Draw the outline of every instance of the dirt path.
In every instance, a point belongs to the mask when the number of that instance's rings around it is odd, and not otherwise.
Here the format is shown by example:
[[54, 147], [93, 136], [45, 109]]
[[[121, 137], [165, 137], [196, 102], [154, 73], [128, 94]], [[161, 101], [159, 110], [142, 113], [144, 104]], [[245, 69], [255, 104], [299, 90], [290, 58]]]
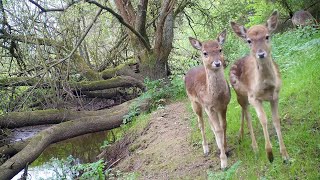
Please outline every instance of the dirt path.
[[185, 104], [181, 102], [177, 102], [166, 106], [165, 108], [152, 113], [150, 123], [143, 135], [138, 137], [130, 146], [135, 148], [130, 154], [130, 155], [120, 161], [115, 168], [123, 172], [136, 172], [141, 175], [139, 179], [206, 179], [208, 169], [215, 171], [219, 170], [220, 162], [217, 156], [212, 151], [208, 157], [204, 157], [201, 146], [192, 147], [191, 142], [190, 113], [186, 109]]

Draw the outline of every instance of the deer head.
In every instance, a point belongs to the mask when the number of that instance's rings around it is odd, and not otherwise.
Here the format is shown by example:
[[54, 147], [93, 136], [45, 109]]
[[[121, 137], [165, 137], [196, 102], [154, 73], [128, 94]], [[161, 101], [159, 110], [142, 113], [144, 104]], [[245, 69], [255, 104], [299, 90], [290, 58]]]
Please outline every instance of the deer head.
[[201, 51], [202, 61], [203, 59], [203, 65], [204, 65], [206, 69], [213, 70], [218, 70], [226, 66], [223, 55], [221, 46], [224, 42], [226, 37], [226, 30], [223, 30], [218, 36], [216, 40], [211, 40], [203, 42], [201, 42], [195, 38], [189, 37], [189, 40], [192, 46], [196, 49]]
[[278, 12], [274, 11], [271, 15], [267, 21], [268, 22], [264, 25], [257, 25], [253, 26], [247, 30], [243, 25], [240, 25], [234, 22], [231, 22], [231, 26], [234, 32], [248, 43], [251, 49], [251, 54], [255, 56], [258, 59], [263, 59], [272, 57], [270, 52], [271, 50], [270, 36], [272, 32], [276, 29], [278, 21]]

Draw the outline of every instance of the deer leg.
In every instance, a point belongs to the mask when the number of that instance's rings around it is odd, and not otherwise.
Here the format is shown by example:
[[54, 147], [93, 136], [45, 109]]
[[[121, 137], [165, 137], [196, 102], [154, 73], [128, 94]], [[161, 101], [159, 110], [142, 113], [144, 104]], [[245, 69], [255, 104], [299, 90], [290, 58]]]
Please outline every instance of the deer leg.
[[[214, 132], [216, 140], [217, 145], [220, 150], [220, 157], [221, 165], [221, 169], [226, 169], [227, 167], [227, 157], [225, 152], [224, 137], [224, 131], [220, 124], [218, 116], [218, 113], [217, 113], [210, 109], [205, 108], [207, 115], [208, 113], [209, 118], [209, 122], [211, 126], [213, 132]], [[221, 116], [220, 114], [219, 116]]]
[[244, 127], [243, 129], [244, 123], [244, 110], [242, 107], [241, 115], [241, 119], [239, 132], [238, 143], [239, 141], [239, 145], [240, 143], [243, 139], [244, 133]]
[[222, 129], [223, 129], [223, 142], [225, 151], [227, 151], [227, 147], [226, 134], [227, 125], [226, 120], [226, 115], [227, 109], [224, 110], [220, 113], [222, 114], [218, 113], [218, 115]]
[[261, 124], [263, 128], [263, 130], [265, 141], [265, 147], [267, 154], [267, 156], [270, 162], [274, 161], [273, 160], [273, 157], [272, 148], [269, 137], [267, 126], [267, 119], [266, 114], [263, 108], [262, 101], [254, 99], [251, 99], [250, 103], [253, 105], [255, 109]]
[[253, 150], [256, 154], [258, 151], [258, 147], [254, 133], [252, 125], [252, 122], [248, 107], [247, 104], [244, 108], [243, 106], [243, 112], [245, 117], [247, 121], [247, 125], [249, 130], [252, 142], [252, 145], [251, 145], [253, 149]]
[[247, 100], [247, 98], [243, 98], [242, 96], [237, 95], [237, 100], [241, 107], [241, 117], [240, 126], [238, 140], [239, 145], [242, 140], [243, 140], [244, 136], [244, 125], [245, 115], [245, 111], [244, 107], [246, 107], [248, 103]]
[[203, 118], [203, 114], [201, 105], [200, 104], [196, 102], [192, 102], [192, 107], [194, 112], [197, 114], [198, 126], [201, 132], [203, 142], [202, 140], [202, 144], [205, 157], [206, 155], [207, 157], [209, 153], [209, 149], [205, 134]]
[[272, 111], [272, 115], [273, 123], [274, 127], [275, 127], [279, 142], [280, 148], [280, 152], [285, 163], [286, 162], [289, 160], [289, 156], [287, 152], [286, 148], [283, 141], [281, 130], [280, 124], [280, 120], [278, 112], [278, 99], [275, 100], [271, 101], [270, 102]]

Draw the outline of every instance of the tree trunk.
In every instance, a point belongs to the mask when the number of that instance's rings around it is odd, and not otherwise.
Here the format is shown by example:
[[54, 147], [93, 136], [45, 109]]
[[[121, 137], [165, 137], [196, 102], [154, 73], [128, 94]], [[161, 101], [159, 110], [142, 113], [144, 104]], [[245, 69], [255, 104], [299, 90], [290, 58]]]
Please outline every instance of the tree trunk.
[[[83, 117], [78, 119], [65, 122], [55, 125], [40, 132], [36, 135], [30, 139], [29, 143], [18, 153], [4, 163], [0, 167], [0, 177], [3, 179], [11, 179], [18, 173], [28, 164], [32, 163], [45, 149], [50, 144], [81, 135], [100, 131], [112, 129], [120, 126], [123, 120], [123, 116], [127, 114], [130, 110], [130, 106], [132, 103], [136, 103], [136, 101], [131, 101], [122, 104], [114, 108], [109, 109], [109, 113], [103, 114], [105, 115]], [[147, 110], [148, 104], [148, 100], [146, 99], [143, 101], [139, 101], [139, 108], [143, 111]]]
[[162, 60], [158, 60], [156, 56], [152, 54], [145, 57], [141, 56], [140, 59], [140, 73], [145, 77], [147, 77], [151, 79], [152, 80], [161, 79], [167, 77], [170, 73], [169, 74], [169, 69], [167, 65], [167, 59]]
[[140, 33], [143, 37], [137, 37], [131, 30], [127, 29], [127, 32], [130, 38], [131, 45], [138, 63], [140, 64], [140, 71], [144, 78], [148, 77], [152, 80], [159, 79], [167, 77], [170, 73], [168, 66], [168, 57], [172, 49], [173, 35], [174, 14], [173, 9], [174, 9], [175, 1], [171, 0], [165, 0], [161, 2], [161, 8], [158, 20], [156, 31], [154, 37], [154, 48], [150, 50], [143, 42], [144, 40], [149, 42], [146, 44], [150, 44], [148, 37], [146, 34], [146, 20], [145, 18], [147, 10], [147, 0], [141, 0], [135, 13], [132, 5], [130, 1], [120, 0], [116, 1], [116, 5], [119, 12], [125, 21], [132, 26], [134, 26], [136, 31]]
[[[0, 154], [2, 158], [7, 157], [11, 157], [13, 156], [23, 149], [30, 141], [30, 139], [26, 139], [28, 140], [24, 140], [20, 141], [5, 145], [1, 147], [0, 148]], [[1, 165], [5, 162], [0, 162], [0, 166]]]

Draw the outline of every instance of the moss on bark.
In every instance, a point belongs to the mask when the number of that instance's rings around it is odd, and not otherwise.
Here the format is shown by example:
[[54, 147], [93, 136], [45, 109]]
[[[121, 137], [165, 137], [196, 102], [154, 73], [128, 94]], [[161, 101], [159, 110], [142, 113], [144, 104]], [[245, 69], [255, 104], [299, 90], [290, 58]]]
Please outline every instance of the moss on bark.
[[82, 57], [78, 54], [74, 54], [73, 56], [73, 60], [76, 67], [76, 70], [84, 77], [90, 81], [93, 80], [97, 80], [102, 79], [99, 73], [91, 69], [89, 65], [85, 62], [84, 58]]

